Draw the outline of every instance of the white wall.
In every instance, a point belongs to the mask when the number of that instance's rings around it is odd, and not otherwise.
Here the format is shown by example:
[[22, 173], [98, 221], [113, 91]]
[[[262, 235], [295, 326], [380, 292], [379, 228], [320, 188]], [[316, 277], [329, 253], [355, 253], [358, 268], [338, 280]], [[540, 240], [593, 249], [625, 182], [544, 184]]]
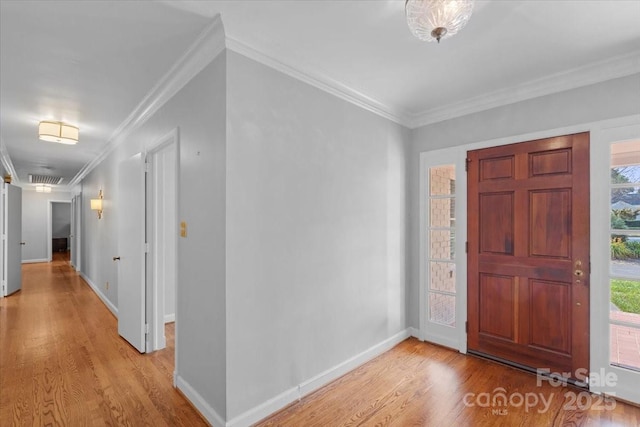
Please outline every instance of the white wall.
[[65, 192], [39, 193], [28, 189], [23, 189], [22, 196], [22, 241], [26, 243], [22, 248], [22, 262], [32, 262], [37, 261], [44, 262], [48, 261], [48, 249], [51, 243], [48, 239], [49, 215], [50, 200], [66, 201], [71, 199], [71, 193]]
[[408, 157], [410, 206], [409, 207], [409, 252], [407, 302], [407, 313], [409, 326], [419, 328], [419, 161], [420, 153], [447, 147], [452, 147], [489, 140], [627, 116], [640, 113], [640, 73], [630, 76], [533, 99], [457, 118], [415, 129], [412, 133], [412, 142]]
[[[82, 185], [83, 210], [82, 239], [83, 254], [82, 272], [99, 290], [111, 305], [116, 307], [118, 299], [117, 264], [111, 260], [118, 252], [117, 237], [118, 210], [127, 208], [118, 205], [118, 162], [143, 150], [179, 126], [180, 144], [179, 156], [180, 164], [178, 196], [179, 220], [187, 221], [189, 235], [178, 242], [177, 328], [178, 346], [176, 371], [182, 381], [188, 384], [223, 418], [226, 413], [226, 338], [225, 295], [225, 151], [226, 54], [222, 53], [175, 95], [84, 179]], [[102, 187], [104, 191], [104, 213], [101, 221], [89, 207], [89, 199], [95, 198]], [[108, 291], [104, 285], [108, 280], [110, 284]]]
[[405, 329], [405, 145], [410, 137], [407, 129], [233, 52], [228, 52], [227, 205], [227, 385], [228, 419], [232, 419], [364, 351]]

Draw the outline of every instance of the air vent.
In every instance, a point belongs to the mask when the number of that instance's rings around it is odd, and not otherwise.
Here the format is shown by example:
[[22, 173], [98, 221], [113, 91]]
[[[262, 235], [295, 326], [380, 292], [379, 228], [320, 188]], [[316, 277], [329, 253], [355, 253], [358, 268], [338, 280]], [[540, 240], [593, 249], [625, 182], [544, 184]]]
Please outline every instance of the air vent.
[[29, 182], [35, 184], [51, 184], [55, 185], [59, 184], [63, 181], [63, 177], [50, 176], [42, 175], [35, 175], [29, 174]]

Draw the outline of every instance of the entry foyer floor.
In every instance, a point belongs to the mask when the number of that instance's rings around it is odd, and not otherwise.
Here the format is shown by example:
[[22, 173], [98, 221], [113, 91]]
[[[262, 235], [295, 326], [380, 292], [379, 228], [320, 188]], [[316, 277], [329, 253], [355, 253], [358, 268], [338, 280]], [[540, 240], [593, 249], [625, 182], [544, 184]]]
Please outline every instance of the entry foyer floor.
[[[167, 329], [168, 349], [142, 356], [118, 336], [116, 320], [92, 291], [69, 266], [66, 259], [58, 257], [52, 263], [23, 265], [23, 291], [0, 300], [0, 426], [42, 426], [47, 425], [96, 426], [112, 425], [195, 426], [207, 424], [172, 386], [173, 356], [172, 327]], [[584, 410], [573, 408], [565, 393], [580, 394], [580, 390], [563, 387], [555, 388], [545, 382], [538, 386], [535, 376], [410, 338], [388, 352], [261, 422], [261, 426], [443, 426], [545, 426], [580, 425], [640, 426], [640, 408], [619, 402], [612, 408], [587, 394], [583, 396], [582, 405], [588, 396], [591, 404]], [[536, 405], [518, 405], [520, 395], [533, 403], [533, 395], [538, 396]], [[503, 392], [509, 400], [506, 405], [492, 398]], [[491, 397], [489, 405], [485, 402], [486, 395]]]

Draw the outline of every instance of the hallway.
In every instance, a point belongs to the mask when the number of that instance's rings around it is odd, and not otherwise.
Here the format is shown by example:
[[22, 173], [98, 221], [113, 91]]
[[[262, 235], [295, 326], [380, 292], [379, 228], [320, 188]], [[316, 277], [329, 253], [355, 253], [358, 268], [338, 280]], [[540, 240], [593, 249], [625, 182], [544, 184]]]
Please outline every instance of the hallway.
[[94, 293], [68, 264], [68, 253], [54, 253], [53, 263], [23, 264], [23, 289], [10, 297], [0, 299], [0, 426], [15, 425], [114, 425], [195, 426], [207, 424], [171, 384], [174, 363], [173, 324], [167, 326], [167, 349], [148, 355], [141, 355], [118, 336], [116, 320]]

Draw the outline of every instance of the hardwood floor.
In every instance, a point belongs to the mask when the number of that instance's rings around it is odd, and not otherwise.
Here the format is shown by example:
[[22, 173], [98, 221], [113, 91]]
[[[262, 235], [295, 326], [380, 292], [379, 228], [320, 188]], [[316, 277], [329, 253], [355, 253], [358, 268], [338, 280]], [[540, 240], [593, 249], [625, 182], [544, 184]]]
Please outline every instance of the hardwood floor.
[[[257, 424], [262, 427], [283, 426], [524, 426], [640, 426], [640, 408], [620, 402], [602, 401], [596, 396], [572, 387], [554, 387], [544, 380], [539, 387], [535, 375], [409, 338], [393, 349]], [[506, 404], [493, 398], [501, 392], [507, 397]], [[586, 410], [571, 409], [572, 406], [587, 408]]]
[[[50, 425], [89, 426], [117, 425], [195, 426], [208, 425], [171, 384], [173, 365], [173, 326], [167, 326], [167, 349], [147, 355], [141, 355], [118, 336], [116, 320], [92, 291], [67, 264], [66, 260], [57, 258], [50, 264], [28, 264], [23, 267], [23, 291], [0, 300], [0, 426], [46, 426]], [[622, 403], [600, 402], [598, 397], [585, 394], [579, 404], [591, 403], [586, 410], [570, 409], [571, 399], [565, 393], [581, 394], [580, 389], [552, 386], [546, 382], [537, 387], [535, 376], [491, 362], [460, 354], [444, 348], [409, 339], [377, 358], [259, 423], [260, 426], [544, 426], [640, 426], [640, 408]], [[508, 400], [506, 405], [492, 404], [501, 386]], [[518, 396], [528, 399], [529, 405], [518, 400]]]
[[183, 397], [172, 386], [174, 350], [173, 345], [173, 325], [168, 325], [167, 335], [168, 349], [142, 356], [117, 335], [117, 321], [93, 292], [68, 265], [63, 255], [56, 253], [53, 263], [27, 264], [23, 266], [23, 290], [0, 301], [0, 426], [46, 426], [50, 425], [89, 426], [116, 425], [191, 426], [208, 425]]

